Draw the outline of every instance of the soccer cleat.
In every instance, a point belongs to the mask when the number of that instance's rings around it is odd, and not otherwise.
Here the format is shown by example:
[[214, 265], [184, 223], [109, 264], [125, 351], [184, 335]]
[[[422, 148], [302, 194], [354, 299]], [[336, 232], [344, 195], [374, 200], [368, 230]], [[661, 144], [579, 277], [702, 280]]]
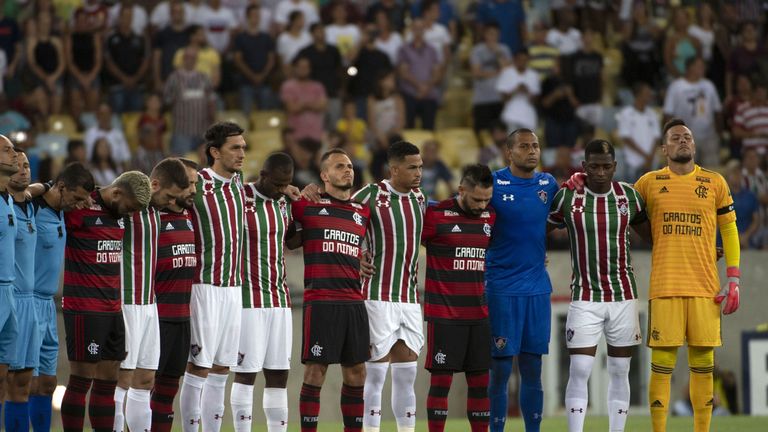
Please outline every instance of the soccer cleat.
[[739, 290], [740, 278], [740, 271], [738, 267], [728, 267], [727, 272], [728, 280], [716, 297], [715, 302], [720, 305], [725, 300], [725, 305], [722, 312], [727, 315], [733, 313], [738, 309], [740, 300]]

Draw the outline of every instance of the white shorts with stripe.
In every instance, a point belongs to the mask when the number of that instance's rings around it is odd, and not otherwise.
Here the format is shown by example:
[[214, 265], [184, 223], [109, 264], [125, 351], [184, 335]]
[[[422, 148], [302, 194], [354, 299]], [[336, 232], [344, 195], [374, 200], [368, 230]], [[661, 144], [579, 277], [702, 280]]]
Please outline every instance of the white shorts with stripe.
[[259, 373], [262, 369], [277, 370], [290, 370], [292, 343], [292, 316], [290, 308], [243, 308], [242, 315], [240, 338], [237, 365], [231, 368], [233, 372], [246, 373]]
[[241, 287], [220, 287], [207, 284], [192, 284], [190, 307], [190, 316], [191, 332], [189, 362], [199, 367], [210, 368], [215, 364], [220, 366], [235, 367], [237, 363], [241, 324], [242, 298]]
[[616, 347], [623, 347], [639, 345], [642, 341], [638, 312], [637, 299], [622, 301], [608, 302], [572, 301], [569, 306], [566, 322], [566, 344], [568, 348], [586, 348], [598, 345], [604, 333], [607, 344]]
[[120, 368], [131, 370], [138, 368], [152, 370], [157, 370], [160, 356], [160, 338], [158, 313], [156, 303], [147, 305], [123, 305], [122, 308], [125, 327], [125, 341], [126, 357], [121, 363]]
[[423, 326], [423, 319], [421, 305], [414, 303], [389, 302], [374, 300], [366, 300], [365, 304], [368, 313], [371, 354], [370, 361], [376, 361], [385, 357], [398, 340], [402, 340], [412, 351], [418, 354], [424, 345]]

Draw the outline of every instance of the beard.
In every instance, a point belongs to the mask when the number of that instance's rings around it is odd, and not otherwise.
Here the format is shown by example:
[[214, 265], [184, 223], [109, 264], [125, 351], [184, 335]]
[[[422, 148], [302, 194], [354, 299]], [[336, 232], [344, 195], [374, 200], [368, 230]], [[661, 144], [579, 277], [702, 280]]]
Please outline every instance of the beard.
[[686, 163], [690, 162], [693, 158], [694, 157], [690, 154], [686, 154], [688, 155], [677, 155], [674, 157], [670, 157], [670, 160], [677, 163]]
[[353, 185], [353, 182], [351, 181], [347, 183], [346, 182], [338, 181], [340, 182], [332, 183], [333, 187], [340, 190], [345, 191], [352, 189]]

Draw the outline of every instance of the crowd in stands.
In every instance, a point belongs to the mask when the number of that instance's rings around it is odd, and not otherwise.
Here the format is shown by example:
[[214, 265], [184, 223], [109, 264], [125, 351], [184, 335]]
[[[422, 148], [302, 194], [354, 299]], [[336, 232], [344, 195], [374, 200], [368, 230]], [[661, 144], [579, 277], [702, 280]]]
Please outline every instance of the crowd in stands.
[[258, 174], [258, 165], [269, 152], [283, 148], [296, 160], [298, 186], [318, 180], [317, 157], [324, 149], [340, 146], [354, 156], [359, 182], [384, 176], [389, 143], [405, 138], [424, 149], [424, 190], [439, 198], [451, 193], [457, 167], [474, 160], [499, 168], [506, 165], [503, 148], [507, 133], [521, 127], [537, 130], [543, 146], [543, 166], [561, 180], [579, 168], [581, 146], [594, 137], [610, 138], [620, 149], [618, 177], [629, 182], [664, 163], [658, 149], [661, 121], [672, 116], [684, 119], [696, 136], [698, 164], [724, 173], [732, 186], [745, 246], [768, 250], [768, 182], [764, 173], [768, 146], [768, 83], [767, 6], [760, 0], [412, 0], [153, 0], [0, 0], [0, 71], [3, 77], [0, 98], [0, 131], [30, 153], [36, 179], [48, 180], [66, 159], [88, 163], [100, 184], [106, 184], [127, 168], [147, 171], [164, 156], [197, 154], [204, 130], [216, 119], [233, 119], [248, 129], [249, 175]]

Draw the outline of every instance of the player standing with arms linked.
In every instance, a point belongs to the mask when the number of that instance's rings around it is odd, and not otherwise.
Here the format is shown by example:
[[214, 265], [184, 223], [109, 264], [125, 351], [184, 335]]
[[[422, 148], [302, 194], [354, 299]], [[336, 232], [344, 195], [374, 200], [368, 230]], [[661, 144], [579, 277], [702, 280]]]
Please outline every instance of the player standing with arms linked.
[[171, 432], [174, 418], [173, 403], [178, 390], [180, 377], [184, 375], [190, 343], [190, 304], [191, 290], [197, 264], [197, 256], [195, 252], [195, 237], [190, 212], [193, 208], [198, 178], [198, 164], [188, 159], [180, 158], [186, 174], [188, 184], [183, 197], [170, 202], [160, 212], [160, 228], [157, 247], [157, 267], [155, 275], [155, 292], [159, 323], [159, 341], [160, 355], [150, 402], [152, 413], [151, 430], [157, 432]]
[[460, 184], [458, 197], [449, 199], [427, 208], [422, 241], [427, 249], [427, 270], [425, 286], [425, 317], [428, 323], [428, 346], [425, 367], [431, 372], [429, 395], [427, 399], [428, 428], [430, 432], [440, 432], [444, 430], [448, 406], [448, 393], [455, 372], [464, 372], [468, 386], [466, 414], [473, 432], [487, 432], [489, 423], [488, 372], [491, 363], [487, 344], [491, 334], [484, 288], [485, 255], [495, 220], [495, 212], [488, 205], [492, 197], [493, 183], [492, 173], [487, 166], [478, 164], [465, 167]]
[[14, 261], [15, 257], [15, 241], [17, 225], [11, 197], [8, 192], [7, 186], [10, 180], [10, 176], [18, 171], [18, 155], [12, 143], [7, 137], [0, 135], [0, 412], [5, 396], [6, 380], [10, 364], [14, 361], [18, 334], [13, 286], [15, 275]]
[[[647, 173], [634, 185], [646, 202], [653, 235], [652, 264], [649, 298], [648, 344], [652, 349], [651, 377], [649, 387], [649, 401], [654, 432], [665, 431], [669, 404], [671, 375], [676, 363], [677, 348], [687, 342], [690, 374], [690, 398], [694, 414], [694, 432], [709, 431], [713, 405], [714, 347], [721, 345], [721, 302], [725, 314], [733, 314], [739, 307], [740, 253], [739, 239], [732, 197], [726, 182], [720, 174], [695, 165], [696, 144], [692, 133], [682, 120], [674, 119], [664, 125], [662, 149], [667, 159], [668, 167]], [[716, 261], [715, 240], [718, 226], [723, 240], [728, 282], [720, 289]]]
[[65, 251], [65, 264], [62, 306], [64, 317], [68, 357], [70, 361], [70, 377], [62, 403], [62, 423], [65, 431], [82, 431], [84, 419], [86, 394], [91, 390], [89, 402], [90, 424], [96, 432], [112, 431], [114, 420], [114, 397], [120, 361], [126, 357], [125, 331], [120, 298], [120, 272], [124, 226], [123, 217], [147, 207], [151, 195], [149, 178], [141, 172], [131, 171], [121, 174], [110, 186], [94, 191], [91, 195], [92, 203], [90, 207], [71, 211], [65, 214], [67, 235]]
[[365, 381], [365, 363], [369, 358], [369, 323], [360, 283], [360, 260], [370, 212], [369, 208], [351, 200], [354, 172], [352, 162], [343, 150], [333, 149], [322, 155], [321, 162], [321, 175], [325, 192], [316, 203], [303, 199], [294, 203], [292, 209], [294, 219], [302, 240], [305, 269], [305, 281], [302, 342], [302, 362], [306, 365], [300, 397], [301, 432], [313, 432], [317, 430], [321, 390], [329, 364], [341, 363], [343, 382], [341, 392], [341, 407], [345, 432], [357, 432], [362, 430], [363, 416], [363, 388]]
[[513, 357], [517, 356], [521, 379], [520, 404], [527, 432], [538, 432], [542, 418], [543, 392], [541, 381], [542, 355], [548, 353], [551, 322], [550, 296], [552, 288], [545, 266], [547, 219], [551, 201], [558, 189], [555, 178], [549, 174], [534, 172], [540, 161], [540, 149], [537, 136], [530, 129], [517, 129], [508, 136], [506, 152], [510, 166], [494, 173], [494, 186], [491, 206], [495, 209], [497, 219], [486, 256], [486, 289], [491, 327], [492, 356], [489, 395], [491, 403], [490, 431], [504, 431], [508, 403], [507, 388], [512, 369]]
[[71, 163], [64, 168], [55, 180], [45, 185], [43, 194], [33, 199], [37, 237], [34, 261], [35, 278], [33, 295], [41, 337], [36, 348], [39, 352], [39, 366], [32, 380], [31, 393], [29, 401], [29, 414], [31, 425], [36, 432], [50, 430], [52, 410], [52, 396], [57, 384], [57, 367], [59, 343], [56, 306], [53, 296], [58, 292], [64, 261], [64, 250], [66, 242], [66, 228], [64, 222], [64, 212], [68, 212], [86, 204], [95, 187], [93, 176], [83, 164]]
[[630, 226], [646, 238], [650, 238], [650, 230], [643, 200], [635, 190], [625, 183], [613, 181], [616, 165], [614, 147], [606, 140], [592, 140], [585, 148], [582, 166], [587, 175], [586, 187], [578, 193], [563, 187], [555, 196], [549, 218], [550, 228], [564, 226], [568, 229], [572, 267], [571, 298], [566, 323], [566, 342], [570, 355], [569, 381], [566, 388], [565, 405], [570, 432], [582, 432], [588, 405], [588, 382], [592, 369], [598, 344], [604, 333], [607, 342], [608, 397], [609, 431], [624, 431], [630, 402], [629, 369], [634, 346], [641, 344], [641, 340], [637, 302], [637, 288], [631, 263], [629, 233]]
[[195, 246], [198, 257], [196, 273], [190, 301], [191, 333], [189, 358], [180, 397], [182, 424], [185, 432], [196, 432], [202, 422], [204, 432], [219, 432], [224, 412], [225, 389], [229, 368], [237, 364], [237, 352], [240, 335], [242, 302], [241, 287], [242, 282], [241, 259], [244, 230], [244, 191], [240, 174], [245, 156], [246, 145], [241, 127], [231, 122], [221, 122], [211, 126], [205, 133], [206, 151], [209, 167], [199, 172], [192, 219], [195, 235]]
[[291, 360], [292, 338], [292, 320], [290, 295], [287, 284], [284, 250], [289, 239], [291, 248], [299, 247], [301, 240], [295, 233], [291, 212], [291, 201], [284, 193], [293, 180], [294, 164], [289, 154], [278, 152], [267, 156], [257, 181], [245, 185], [245, 223], [246, 229], [243, 257], [243, 289], [242, 331], [239, 343], [238, 364], [231, 369], [236, 373], [230, 396], [235, 432], [248, 432], [252, 431], [253, 391], [257, 372], [264, 371], [265, 385], [262, 402], [269, 432], [285, 432], [288, 426], [288, 404], [287, 383]]

